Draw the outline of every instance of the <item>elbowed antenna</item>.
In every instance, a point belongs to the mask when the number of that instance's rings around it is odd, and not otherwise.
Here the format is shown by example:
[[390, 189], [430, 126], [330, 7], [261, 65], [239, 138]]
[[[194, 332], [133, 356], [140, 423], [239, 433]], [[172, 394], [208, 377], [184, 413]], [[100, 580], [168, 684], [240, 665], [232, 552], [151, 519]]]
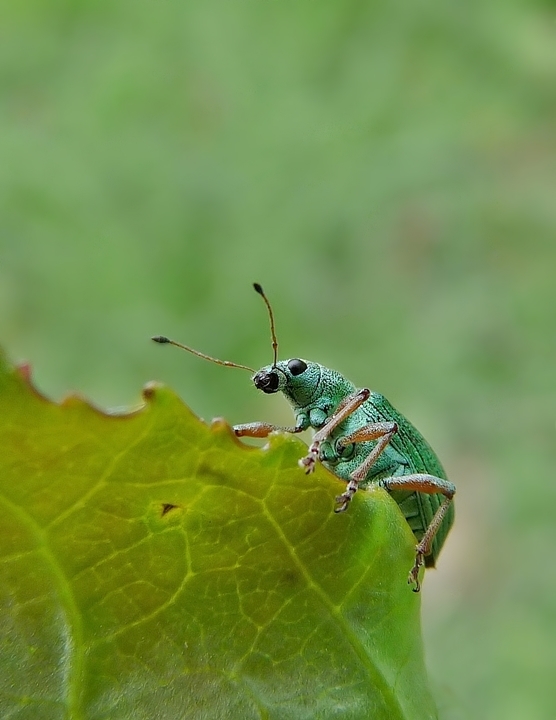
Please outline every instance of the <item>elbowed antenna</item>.
[[164, 336], [153, 336], [151, 339], [156, 342], [162, 344], [170, 344], [182, 349], [204, 359], [223, 366], [232, 367], [248, 370], [254, 374], [255, 370], [247, 366], [227, 361], [219, 360], [201, 352], [193, 349], [185, 345], [172, 340]]
[[277, 361], [278, 345], [275, 330], [275, 326], [273, 312], [269, 301], [262, 287], [259, 283], [254, 283], [253, 286], [255, 290], [263, 299], [267, 307], [269, 315], [272, 343], [274, 357], [273, 362], [273, 367], [276, 367]]

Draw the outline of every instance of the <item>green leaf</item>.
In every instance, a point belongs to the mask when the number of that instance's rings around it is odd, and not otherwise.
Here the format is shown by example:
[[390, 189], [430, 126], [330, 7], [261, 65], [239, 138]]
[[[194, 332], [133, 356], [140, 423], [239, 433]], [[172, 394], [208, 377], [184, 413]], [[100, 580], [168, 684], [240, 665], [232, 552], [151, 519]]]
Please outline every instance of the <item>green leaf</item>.
[[405, 719], [437, 717], [424, 670], [419, 619], [420, 599], [405, 582], [413, 560], [414, 539], [395, 503], [381, 490], [358, 492], [347, 514], [333, 514], [334, 498], [344, 485], [321, 467], [309, 478], [296, 465], [306, 446], [290, 436], [276, 435], [265, 449], [249, 448], [237, 441], [223, 420], [206, 427], [167, 387], [147, 387], [144, 407], [124, 415], [105, 415], [75, 396], [56, 405], [34, 391], [24, 371], [12, 369], [0, 362], [0, 718], [13, 720], [231, 719]]

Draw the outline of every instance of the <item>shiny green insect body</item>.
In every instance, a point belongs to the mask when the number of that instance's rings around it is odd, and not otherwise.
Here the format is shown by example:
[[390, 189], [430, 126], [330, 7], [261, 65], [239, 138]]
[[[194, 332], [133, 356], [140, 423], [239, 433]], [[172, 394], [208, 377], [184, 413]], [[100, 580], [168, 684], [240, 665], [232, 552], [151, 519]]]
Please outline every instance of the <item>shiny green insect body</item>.
[[[420, 590], [419, 571], [422, 566], [433, 567], [453, 521], [454, 512], [452, 499], [455, 493], [455, 486], [447, 480], [441, 464], [430, 446], [416, 428], [381, 395], [366, 389], [359, 390], [339, 373], [316, 363], [297, 358], [283, 361], [277, 361], [277, 347], [272, 310], [261, 287], [256, 284], [255, 288], [266, 302], [269, 311], [274, 352], [274, 362], [255, 373], [252, 379], [257, 389], [267, 394], [282, 392], [291, 404], [295, 415], [295, 427], [282, 428], [263, 422], [256, 422], [234, 426], [237, 437], [265, 437], [276, 429], [296, 433], [312, 428], [315, 432], [308, 454], [298, 462], [306, 473], [313, 472], [317, 460], [347, 483], [346, 490], [336, 498], [338, 504], [334, 512], [344, 512], [358, 488], [376, 484], [386, 489], [398, 504], [417, 540], [415, 562], [409, 573], [408, 582], [414, 584], [416, 593]], [[254, 371], [248, 367], [212, 358], [159, 335], [153, 340], [173, 344], [217, 363]]]

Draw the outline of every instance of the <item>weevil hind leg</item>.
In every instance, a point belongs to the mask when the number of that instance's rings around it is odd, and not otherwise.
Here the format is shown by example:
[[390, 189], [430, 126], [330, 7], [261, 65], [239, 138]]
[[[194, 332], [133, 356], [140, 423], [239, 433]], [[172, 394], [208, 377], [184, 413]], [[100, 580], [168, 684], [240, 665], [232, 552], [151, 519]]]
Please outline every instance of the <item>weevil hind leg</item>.
[[436, 511], [422, 538], [415, 548], [415, 561], [408, 577], [408, 584], [415, 584], [413, 592], [419, 592], [421, 587], [418, 574], [425, 563], [426, 556], [430, 554], [434, 539], [448, 511], [456, 491], [455, 485], [447, 480], [426, 474], [415, 474], [397, 477], [388, 477], [379, 481], [379, 485], [388, 490], [402, 490], [419, 492], [429, 494], [444, 494], [444, 500]]

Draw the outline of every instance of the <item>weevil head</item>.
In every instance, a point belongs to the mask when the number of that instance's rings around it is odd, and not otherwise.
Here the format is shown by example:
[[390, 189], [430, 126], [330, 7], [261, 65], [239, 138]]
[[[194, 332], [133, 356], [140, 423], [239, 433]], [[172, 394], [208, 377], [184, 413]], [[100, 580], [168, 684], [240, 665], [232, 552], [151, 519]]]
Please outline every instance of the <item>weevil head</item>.
[[321, 377], [321, 366], [317, 363], [310, 362], [299, 358], [294, 358], [283, 361], [279, 361], [272, 365], [265, 366], [254, 375], [252, 379], [256, 388], [267, 394], [283, 392], [292, 403], [297, 406], [307, 405], [313, 398], [317, 390]]

